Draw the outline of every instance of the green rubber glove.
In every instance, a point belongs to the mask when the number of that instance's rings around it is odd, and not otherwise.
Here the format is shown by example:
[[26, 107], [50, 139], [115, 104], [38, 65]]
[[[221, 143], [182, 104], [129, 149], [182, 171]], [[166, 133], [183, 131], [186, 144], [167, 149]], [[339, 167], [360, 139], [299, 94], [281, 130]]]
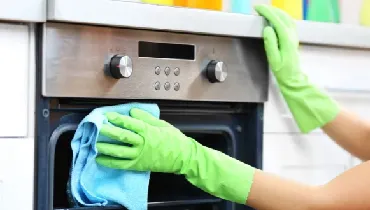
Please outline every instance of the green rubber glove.
[[104, 125], [101, 129], [100, 133], [111, 138], [125, 143], [125, 145], [121, 145], [105, 143], [97, 143], [98, 156], [96, 160], [98, 164], [111, 168], [141, 171], [147, 171], [171, 173], [184, 175], [189, 182], [201, 189], [217, 197], [245, 205], [251, 187], [255, 169], [218, 151], [203, 146], [193, 139], [186, 136], [179, 130], [165, 121], [157, 119], [148, 113], [139, 109], [133, 108], [130, 112], [131, 117], [117, 114], [118, 113], [106, 113], [108, 120], [115, 126], [109, 125]]
[[265, 49], [270, 67], [275, 77], [281, 92], [301, 132], [306, 133], [323, 126], [335, 118], [339, 111], [339, 108], [335, 101], [323, 91], [311, 84], [306, 75], [300, 69], [299, 53], [298, 49], [299, 45], [299, 41], [294, 20], [288, 14], [277, 8], [267, 5], [259, 5], [254, 7], [258, 13], [267, 19], [272, 26], [266, 26], [263, 33]]

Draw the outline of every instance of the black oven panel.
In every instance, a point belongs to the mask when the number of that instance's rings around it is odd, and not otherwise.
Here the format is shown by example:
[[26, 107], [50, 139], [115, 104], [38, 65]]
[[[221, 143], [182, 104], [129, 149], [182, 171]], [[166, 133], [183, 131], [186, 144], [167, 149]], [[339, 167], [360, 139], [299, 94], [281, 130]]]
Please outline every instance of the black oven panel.
[[44, 28], [43, 41], [43, 72], [42, 93], [46, 97], [108, 98], [124, 99], [162, 99], [196, 101], [249, 102], [263, 102], [267, 100], [268, 77], [268, 69], [262, 40], [258, 39], [233, 38], [164, 32], [79, 25], [59, 23], [47, 23]]
[[[257, 168], [262, 168], [262, 120], [260, 116], [262, 109], [261, 105], [255, 104], [204, 104], [200, 102], [193, 103], [189, 106], [167, 102], [158, 103], [161, 109], [161, 119], [165, 120], [181, 130], [186, 135], [193, 138], [203, 145], [219, 151]], [[81, 104], [79, 101], [69, 100], [52, 100], [50, 110], [48, 115], [49, 123], [41, 122], [40, 127], [43, 131], [39, 133], [40, 138], [44, 140], [39, 142], [39, 161], [48, 161], [38, 175], [45, 178], [39, 184], [38, 192], [42, 199], [37, 210], [127, 210], [122, 206], [109, 206], [99, 207], [77, 206], [71, 201], [68, 184], [72, 159], [71, 141], [80, 121], [98, 104], [92, 101]], [[182, 176], [171, 174], [151, 172], [148, 196], [148, 210], [250, 210], [247, 206], [232, 203], [213, 196], [192, 185]]]

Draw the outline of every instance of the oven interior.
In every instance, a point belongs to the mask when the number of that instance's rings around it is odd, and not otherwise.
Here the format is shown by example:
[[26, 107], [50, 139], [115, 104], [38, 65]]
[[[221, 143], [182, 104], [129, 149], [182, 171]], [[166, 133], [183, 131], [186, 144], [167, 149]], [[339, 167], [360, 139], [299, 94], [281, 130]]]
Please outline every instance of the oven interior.
[[[189, 201], [201, 200], [202, 201], [209, 201], [211, 202], [216, 199], [191, 185], [181, 176], [163, 173], [151, 173], [148, 202], [158, 202]], [[59, 137], [55, 146], [54, 163], [55, 164], [54, 171], [54, 179], [53, 183], [54, 187], [53, 191], [54, 195], [53, 199], [54, 207], [60, 208], [61, 207], [66, 208], [70, 207], [66, 193], [67, 189], [66, 183], [68, 182], [70, 165], [72, 160], [72, 151], [70, 147], [70, 141], [72, 140], [75, 130], [69, 130], [62, 133]], [[218, 150], [224, 153], [228, 153], [228, 144], [229, 138], [226, 134], [218, 133], [184, 132], [187, 136], [192, 137], [205, 146]]]
[[[161, 110], [161, 118], [169, 122], [180, 129], [187, 135], [195, 139], [203, 145], [220, 151], [256, 167], [261, 169], [261, 149], [259, 131], [261, 105], [250, 103], [215, 103], [193, 102], [189, 103], [156, 101]], [[72, 157], [72, 152], [70, 144], [78, 124], [94, 107], [124, 103], [116, 101], [102, 104], [96, 102], [86, 104], [77, 102], [73, 100], [58, 100], [54, 99], [48, 103], [50, 112], [48, 118], [50, 126], [49, 130], [48, 147], [49, 172], [48, 181], [49, 197], [48, 206], [52, 209], [71, 209], [75, 210], [82, 209], [91, 210], [126, 209], [120, 206], [96, 207], [80, 207], [76, 208], [68, 202], [67, 185]], [[152, 172], [149, 185], [148, 205], [150, 209], [192, 209], [196, 210], [221, 209], [250, 209], [244, 206], [233, 204], [212, 196], [191, 185], [184, 177], [176, 175]]]

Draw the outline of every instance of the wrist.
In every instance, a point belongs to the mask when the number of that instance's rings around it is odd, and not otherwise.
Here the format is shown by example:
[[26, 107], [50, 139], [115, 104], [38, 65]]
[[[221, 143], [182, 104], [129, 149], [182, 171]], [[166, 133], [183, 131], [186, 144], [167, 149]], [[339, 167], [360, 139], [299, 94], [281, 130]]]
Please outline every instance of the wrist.
[[299, 128], [302, 133], [307, 133], [315, 129], [323, 126], [335, 118], [339, 112], [339, 106], [335, 100], [333, 99], [324, 91], [313, 85], [308, 84], [297, 85], [296, 88], [284, 87], [286, 86], [281, 87], [281, 91], [284, 98]]
[[195, 172], [191, 169], [198, 167], [198, 163], [196, 155], [198, 149], [196, 149], [203, 146], [200, 144], [195, 140], [189, 137], [185, 136], [183, 137], [185, 138], [180, 140], [181, 144], [176, 144], [177, 151], [180, 151], [176, 153], [178, 155], [174, 164], [175, 172], [177, 174], [183, 175], [187, 176], [187, 175]]
[[204, 146], [195, 140], [191, 138], [186, 136], [186, 140], [185, 138], [183, 142], [187, 143], [185, 144], [187, 145], [182, 145], [179, 159], [181, 159], [182, 164], [179, 170], [179, 174], [187, 176], [197, 176], [198, 172], [193, 168], [199, 168], [199, 160], [197, 156], [198, 154], [199, 156], [199, 148], [201, 148]]
[[196, 142], [194, 152], [189, 160], [186, 171], [185, 176], [188, 181], [197, 187], [210, 194], [220, 198], [241, 204], [244, 204], [248, 198], [249, 194], [254, 178], [255, 168], [216, 150], [211, 149], [203, 146]]

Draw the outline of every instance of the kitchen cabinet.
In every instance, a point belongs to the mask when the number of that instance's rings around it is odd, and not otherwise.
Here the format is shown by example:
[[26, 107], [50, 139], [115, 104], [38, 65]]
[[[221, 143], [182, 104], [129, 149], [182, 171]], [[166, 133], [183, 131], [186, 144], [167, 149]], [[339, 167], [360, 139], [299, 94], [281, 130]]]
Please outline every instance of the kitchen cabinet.
[[0, 141], [0, 210], [12, 210], [16, 209], [27, 210], [33, 210], [34, 188], [34, 138], [1, 138]]
[[1, 0], [0, 15], [0, 20], [12, 21], [29, 22], [42, 22], [46, 20], [46, 6], [47, 0], [3, 0], [2, 2]]
[[[302, 45], [300, 49], [300, 59], [302, 71], [306, 73], [311, 82], [328, 93], [332, 97], [342, 106], [360, 116], [361, 118], [370, 120], [370, 84], [369, 80], [370, 76], [370, 50], [364, 49], [349, 49], [343, 48]], [[269, 100], [266, 104], [264, 128], [265, 133], [300, 133], [291, 113], [286, 104], [271, 73], [271, 83], [269, 89]], [[314, 133], [323, 131], [316, 129]]]
[[313, 185], [323, 184], [331, 180], [339, 174], [352, 167], [352, 159], [351, 155], [338, 146], [325, 135], [317, 133], [315, 134], [304, 135], [296, 134], [264, 134], [264, 145], [263, 149], [264, 153], [263, 162], [263, 167], [264, 171], [270, 172], [281, 176], [287, 178], [309, 184], [315, 184]]
[[[309, 134], [305, 135], [301, 134], [287, 106], [278, 89], [272, 76], [269, 91], [269, 101], [265, 104], [264, 135], [264, 150], [263, 152], [264, 170], [289, 178], [311, 184], [323, 184], [345, 171], [361, 163], [361, 161], [342, 149], [319, 129], [315, 130]], [[370, 120], [370, 84], [369, 80], [370, 76], [370, 50], [365, 49], [330, 47], [326, 46], [302, 45], [300, 49], [301, 68], [308, 76], [312, 83], [321, 88], [337, 101], [339, 105], [356, 114], [361, 118], [365, 120]]]
[[29, 91], [34, 90], [29, 82], [30, 73], [35, 73], [30, 71], [30, 70], [34, 65], [35, 60], [31, 58], [29, 52], [31, 51], [30, 30], [29, 25], [19, 24], [10, 24], [2, 23], [0, 26], [0, 61], [1, 65], [0, 70], [0, 82], [1, 86], [0, 90], [1, 102], [1, 106], [0, 113], [1, 117], [0, 126], [0, 137], [26, 137], [28, 134], [28, 123], [29, 107], [33, 106], [34, 100], [29, 100]]

